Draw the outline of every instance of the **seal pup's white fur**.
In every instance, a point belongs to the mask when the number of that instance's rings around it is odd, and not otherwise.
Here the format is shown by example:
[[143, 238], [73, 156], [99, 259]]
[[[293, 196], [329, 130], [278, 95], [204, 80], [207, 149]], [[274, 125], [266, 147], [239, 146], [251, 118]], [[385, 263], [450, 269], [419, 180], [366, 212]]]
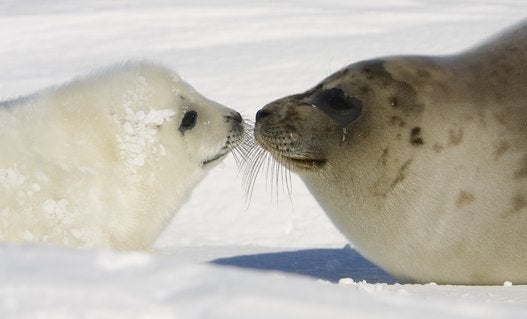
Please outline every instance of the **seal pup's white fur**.
[[25, 241], [58, 244], [76, 247], [106, 247], [118, 249], [143, 249], [149, 247], [207, 172], [241, 141], [243, 126], [241, 116], [235, 111], [205, 98], [173, 72], [162, 66], [145, 62], [133, 62], [113, 67], [77, 80], [62, 86], [45, 90], [39, 93], [0, 104], [0, 237], [1, 241], [20, 242]]

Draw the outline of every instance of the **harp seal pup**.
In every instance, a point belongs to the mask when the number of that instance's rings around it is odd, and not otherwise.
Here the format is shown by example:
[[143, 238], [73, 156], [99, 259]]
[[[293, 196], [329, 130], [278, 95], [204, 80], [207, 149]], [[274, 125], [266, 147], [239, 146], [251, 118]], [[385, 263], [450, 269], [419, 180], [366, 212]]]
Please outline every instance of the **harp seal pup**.
[[201, 179], [236, 146], [241, 142], [244, 130], [242, 118], [238, 112], [205, 98], [168, 68], [150, 62], [130, 62], [108, 68], [58, 87], [0, 104], [0, 240], [12, 242], [37, 242], [87, 248], [111, 248], [121, 250], [147, 249], [158, 236]]
[[527, 24], [523, 23], [472, 49], [448, 56], [393, 56], [354, 63], [336, 72], [306, 92], [282, 98], [268, 104], [257, 113], [254, 134], [258, 143], [278, 161], [299, 175], [335, 225], [353, 244], [359, 252], [403, 282], [480, 285], [487, 284], [501, 284], [505, 281], [527, 285]]

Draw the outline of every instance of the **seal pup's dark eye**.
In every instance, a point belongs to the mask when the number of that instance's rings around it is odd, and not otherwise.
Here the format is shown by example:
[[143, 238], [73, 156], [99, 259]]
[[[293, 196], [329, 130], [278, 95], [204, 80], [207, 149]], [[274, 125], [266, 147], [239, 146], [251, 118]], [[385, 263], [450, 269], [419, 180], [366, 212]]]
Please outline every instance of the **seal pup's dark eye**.
[[196, 122], [198, 116], [196, 111], [189, 111], [184, 114], [179, 129], [182, 132], [184, 132], [191, 129], [195, 126]]
[[312, 101], [313, 106], [317, 107], [343, 126], [344, 128], [358, 118], [362, 110], [362, 104], [360, 100], [354, 97], [349, 97], [341, 88], [332, 88], [330, 89], [324, 90], [315, 96]]

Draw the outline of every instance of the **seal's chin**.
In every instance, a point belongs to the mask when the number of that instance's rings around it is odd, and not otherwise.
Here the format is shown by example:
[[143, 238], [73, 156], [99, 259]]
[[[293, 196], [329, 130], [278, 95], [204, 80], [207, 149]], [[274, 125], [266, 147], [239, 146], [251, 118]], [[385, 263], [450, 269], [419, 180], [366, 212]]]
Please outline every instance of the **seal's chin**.
[[225, 147], [222, 148], [219, 153], [201, 162], [200, 166], [204, 167], [209, 166], [214, 163], [218, 162], [218, 160], [220, 160], [229, 153], [229, 148], [225, 146]]

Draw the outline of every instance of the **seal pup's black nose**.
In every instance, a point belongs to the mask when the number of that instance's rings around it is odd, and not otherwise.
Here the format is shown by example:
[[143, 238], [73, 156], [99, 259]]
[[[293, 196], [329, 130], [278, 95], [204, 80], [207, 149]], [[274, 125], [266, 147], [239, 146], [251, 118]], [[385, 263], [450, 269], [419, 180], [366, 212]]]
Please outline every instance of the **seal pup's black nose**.
[[240, 113], [235, 111], [234, 111], [225, 117], [229, 120], [233, 120], [239, 123], [242, 123], [243, 121], [243, 119]]

